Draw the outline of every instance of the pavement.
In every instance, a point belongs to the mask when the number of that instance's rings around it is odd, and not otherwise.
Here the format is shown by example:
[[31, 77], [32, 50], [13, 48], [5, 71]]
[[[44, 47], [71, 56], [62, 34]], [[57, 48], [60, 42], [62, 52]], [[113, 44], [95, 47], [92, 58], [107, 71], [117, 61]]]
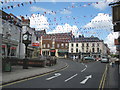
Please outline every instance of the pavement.
[[2, 82], [0, 82], [0, 84], [5, 84], [11, 82], [22, 80], [27, 78], [32, 77], [43, 74], [55, 71], [63, 68], [67, 66], [68, 65], [64, 62], [58, 59], [57, 62], [57, 64], [53, 66], [39, 67], [30, 67], [27, 69], [23, 69], [23, 66], [12, 66], [12, 71], [10, 72], [3, 72], [2, 75]]
[[120, 66], [120, 65], [115, 64], [111, 65], [113, 64], [109, 64], [108, 67], [108, 71], [106, 79], [106, 83], [105, 88], [109, 88], [115, 90], [116, 90], [120, 89], [120, 68], [119, 70]]

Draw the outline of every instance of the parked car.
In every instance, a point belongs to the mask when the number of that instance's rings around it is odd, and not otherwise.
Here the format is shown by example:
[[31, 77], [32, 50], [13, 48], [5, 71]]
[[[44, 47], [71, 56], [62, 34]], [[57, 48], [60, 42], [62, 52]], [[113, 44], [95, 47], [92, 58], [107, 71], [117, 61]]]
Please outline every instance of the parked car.
[[102, 57], [101, 59], [101, 63], [109, 63], [109, 58], [107, 57]]
[[95, 61], [95, 59], [91, 57], [84, 57], [83, 60], [91, 60]]

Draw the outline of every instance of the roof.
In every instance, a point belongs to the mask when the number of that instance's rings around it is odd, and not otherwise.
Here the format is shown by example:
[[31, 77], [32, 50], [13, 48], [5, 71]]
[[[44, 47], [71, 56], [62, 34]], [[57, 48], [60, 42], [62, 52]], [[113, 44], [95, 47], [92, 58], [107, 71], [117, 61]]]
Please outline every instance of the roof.
[[74, 38], [70, 41], [73, 42], [102, 42], [104, 40], [101, 40], [97, 37], [80, 37], [78, 38]]
[[35, 31], [35, 35], [38, 37], [40, 37], [46, 34], [46, 30], [44, 29], [45, 30]]

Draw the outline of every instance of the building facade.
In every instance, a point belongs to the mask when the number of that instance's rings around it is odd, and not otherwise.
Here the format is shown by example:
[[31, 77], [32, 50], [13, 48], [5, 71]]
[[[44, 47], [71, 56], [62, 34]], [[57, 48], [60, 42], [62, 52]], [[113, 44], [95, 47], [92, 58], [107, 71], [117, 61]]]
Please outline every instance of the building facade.
[[1, 11], [2, 13], [2, 15], [0, 19], [1, 19], [2, 23], [1, 30], [2, 28], [2, 57], [12, 57], [25, 58], [25, 46], [22, 42], [22, 35], [27, 31], [29, 31], [30, 34], [32, 34], [32, 42], [28, 47], [28, 55], [26, 55], [30, 58], [34, 57], [33, 56], [34, 50], [34, 46], [33, 48], [32, 43], [36, 42], [36, 36], [34, 32], [35, 32], [35, 29], [29, 27], [29, 21], [28, 19], [24, 19], [23, 17], [20, 19], [17, 18], [17, 17], [10, 13], [10, 14], [5, 13], [7, 12]]
[[69, 58], [78, 58], [82, 59], [82, 58], [87, 56], [90, 57], [99, 58], [103, 56], [104, 55], [108, 55], [109, 50], [107, 46], [104, 44], [103, 40], [100, 40], [99, 38], [91, 36], [91, 37], [78, 36], [80, 37], [78, 38], [73, 38], [69, 44]]
[[41, 41], [42, 43], [41, 47], [42, 55], [49, 56], [47, 55], [51, 56], [54, 56], [63, 58], [67, 58], [68, 56], [69, 43], [72, 37], [72, 32], [68, 32], [70, 33], [62, 33], [50, 34], [46, 34], [41, 37]]

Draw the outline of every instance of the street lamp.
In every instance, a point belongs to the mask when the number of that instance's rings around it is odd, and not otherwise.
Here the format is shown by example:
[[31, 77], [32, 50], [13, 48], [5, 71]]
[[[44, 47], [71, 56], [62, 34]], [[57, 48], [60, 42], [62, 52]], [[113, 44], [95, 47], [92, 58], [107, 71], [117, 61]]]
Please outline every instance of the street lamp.
[[29, 44], [31, 44], [32, 37], [32, 33], [31, 35], [27, 30], [27, 32], [23, 34], [23, 42], [25, 45], [25, 58], [23, 62], [23, 69], [28, 69], [27, 60], [28, 62], [27, 55], [27, 48]]
[[11, 45], [10, 41], [11, 35], [9, 32], [6, 32], [6, 37], [8, 41], [7, 46], [7, 57], [11, 56], [10, 55], [10, 49]]

